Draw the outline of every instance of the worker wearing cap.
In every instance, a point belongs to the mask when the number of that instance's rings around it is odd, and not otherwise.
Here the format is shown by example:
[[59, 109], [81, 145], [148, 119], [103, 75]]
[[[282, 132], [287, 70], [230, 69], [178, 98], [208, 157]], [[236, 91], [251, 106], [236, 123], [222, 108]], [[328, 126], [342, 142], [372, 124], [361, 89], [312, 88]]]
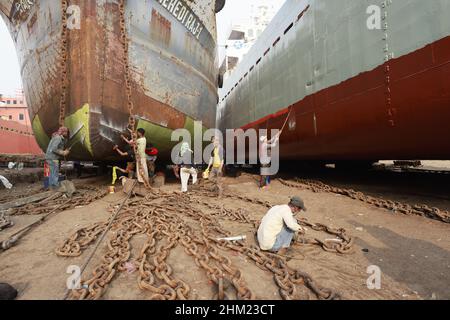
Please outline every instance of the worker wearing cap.
[[220, 141], [219, 137], [213, 137], [212, 141], [214, 148], [210, 158], [209, 167], [207, 168], [212, 168], [210, 174], [209, 178], [214, 178], [216, 181], [216, 183], [219, 183], [219, 180], [222, 175], [225, 161], [224, 158], [224, 149], [220, 143]]
[[48, 146], [45, 157], [46, 162], [50, 169], [49, 184], [49, 188], [55, 188], [59, 187], [59, 168], [60, 160], [69, 155], [71, 149], [65, 149], [66, 140], [69, 136], [69, 129], [65, 127], [61, 127], [57, 132], [53, 134], [52, 138]]
[[264, 217], [258, 230], [257, 236], [259, 245], [262, 250], [267, 251], [277, 252], [284, 255], [290, 246], [295, 232], [302, 231], [306, 231], [298, 223], [294, 216], [302, 211], [307, 211], [303, 201], [300, 197], [293, 197], [289, 203], [290, 204], [276, 206], [270, 209]]

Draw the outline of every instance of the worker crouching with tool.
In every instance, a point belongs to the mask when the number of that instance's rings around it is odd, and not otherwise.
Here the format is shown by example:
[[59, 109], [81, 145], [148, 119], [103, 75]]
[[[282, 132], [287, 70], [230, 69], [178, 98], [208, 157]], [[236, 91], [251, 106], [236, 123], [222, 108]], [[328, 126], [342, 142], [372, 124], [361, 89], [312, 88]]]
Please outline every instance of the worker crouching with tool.
[[132, 145], [128, 145], [126, 151], [122, 151], [119, 147], [118, 145], [114, 146], [113, 150], [117, 152], [118, 154], [127, 159], [127, 165], [126, 169], [121, 168], [117, 166], [113, 166], [113, 170], [112, 189], [114, 193], [114, 186], [116, 182], [119, 177], [118, 171], [123, 175], [130, 179], [133, 179], [135, 174], [135, 170], [136, 166], [135, 161], [134, 144], [130, 144]]
[[66, 140], [69, 136], [69, 129], [65, 127], [61, 127], [57, 132], [53, 134], [52, 138], [48, 146], [45, 157], [46, 162], [50, 169], [49, 184], [49, 189], [55, 189], [59, 187], [59, 173], [60, 161], [66, 157], [70, 154], [70, 149], [65, 149]]
[[286, 254], [296, 232], [304, 232], [307, 230], [300, 226], [294, 216], [302, 211], [307, 211], [303, 201], [300, 197], [292, 197], [288, 205], [281, 205], [271, 208], [263, 218], [257, 234], [258, 242], [261, 249], [265, 251], [269, 251], [283, 255]]

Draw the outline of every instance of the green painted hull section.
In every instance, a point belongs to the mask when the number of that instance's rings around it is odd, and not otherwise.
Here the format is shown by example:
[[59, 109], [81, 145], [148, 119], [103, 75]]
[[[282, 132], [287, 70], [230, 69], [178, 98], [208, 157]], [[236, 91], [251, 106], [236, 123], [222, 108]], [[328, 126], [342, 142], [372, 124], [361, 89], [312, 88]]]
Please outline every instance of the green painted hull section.
[[33, 131], [35, 135], [36, 140], [40, 148], [45, 152], [47, 148], [50, 141], [50, 137], [46, 134], [39, 117], [39, 115], [36, 115], [32, 122], [32, 125]]

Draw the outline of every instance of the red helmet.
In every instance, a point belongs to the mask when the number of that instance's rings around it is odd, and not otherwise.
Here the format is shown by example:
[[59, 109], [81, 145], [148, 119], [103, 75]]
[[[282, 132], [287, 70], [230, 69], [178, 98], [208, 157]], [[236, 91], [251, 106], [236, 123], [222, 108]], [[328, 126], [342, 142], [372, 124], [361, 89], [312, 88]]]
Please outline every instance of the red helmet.
[[145, 151], [148, 156], [157, 156], [159, 152], [158, 149], [154, 148], [148, 148], [150, 149], [146, 149], [146, 151]]

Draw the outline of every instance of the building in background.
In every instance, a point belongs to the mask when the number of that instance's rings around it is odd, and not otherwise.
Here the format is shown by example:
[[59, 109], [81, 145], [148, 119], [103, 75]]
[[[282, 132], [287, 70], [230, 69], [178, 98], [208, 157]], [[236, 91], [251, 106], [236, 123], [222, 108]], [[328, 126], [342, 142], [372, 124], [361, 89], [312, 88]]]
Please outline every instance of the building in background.
[[14, 96], [8, 96], [0, 94], [0, 119], [7, 121], [14, 121], [19, 123], [25, 126], [31, 126], [31, 124], [29, 116], [28, 109], [24, 95], [23, 90], [18, 90]]
[[41, 155], [42, 151], [38, 145], [34, 136], [30, 120], [26, 101], [22, 90], [18, 90], [14, 96], [10, 96], [0, 95], [0, 155]]
[[228, 32], [225, 57], [220, 68], [220, 72], [224, 80], [229, 77], [239, 63], [249, 51], [253, 45], [269, 24], [278, 11], [279, 9], [279, 5], [267, 0], [253, 5], [252, 4], [249, 19], [245, 21], [237, 23], [232, 23]]

